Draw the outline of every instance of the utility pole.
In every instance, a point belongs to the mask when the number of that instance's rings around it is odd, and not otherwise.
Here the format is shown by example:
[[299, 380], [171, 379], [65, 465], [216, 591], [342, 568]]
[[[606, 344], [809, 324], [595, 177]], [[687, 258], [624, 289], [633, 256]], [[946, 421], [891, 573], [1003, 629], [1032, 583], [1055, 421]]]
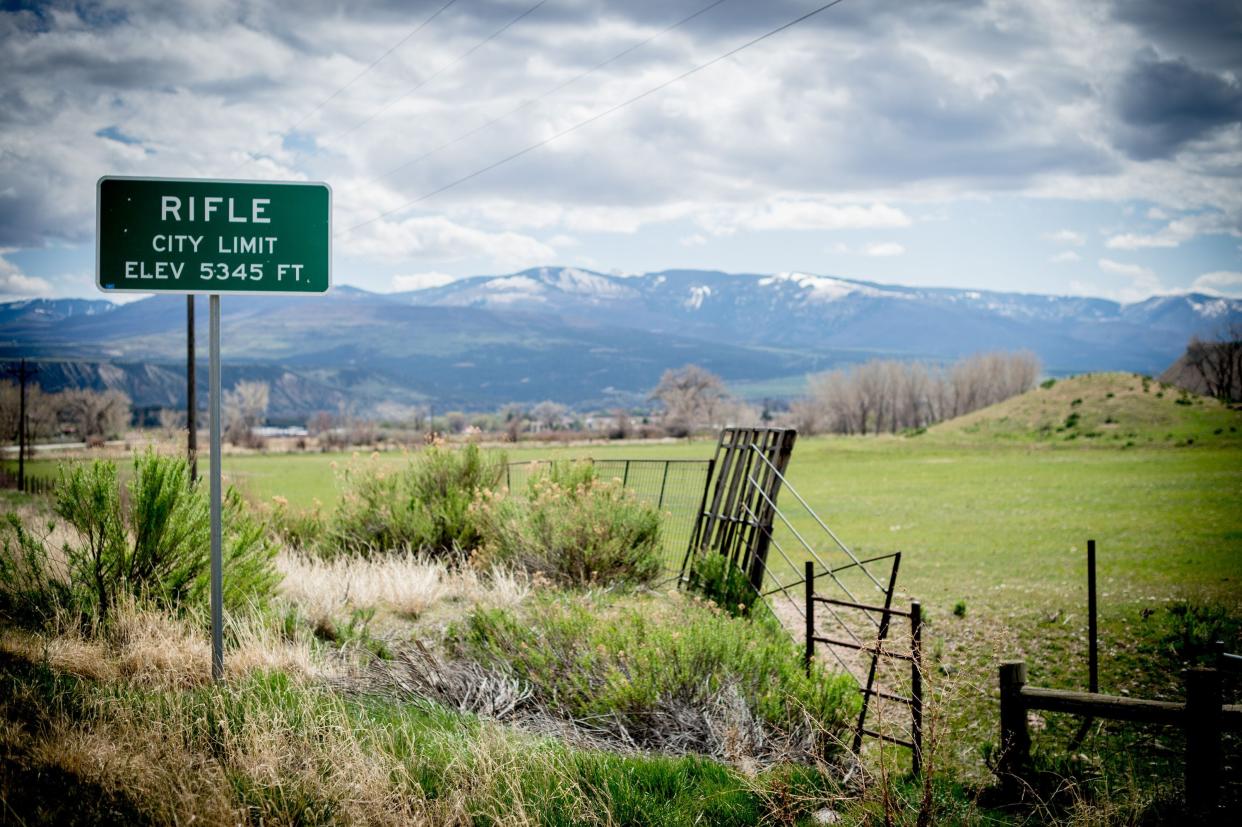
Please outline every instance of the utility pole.
[[20, 379], [20, 398], [18, 431], [19, 429], [19, 461], [18, 484], [19, 491], [25, 491], [25, 483], [24, 466], [26, 450], [27, 426], [27, 365], [24, 359], [20, 363], [19, 373]]
[[[16, 371], [20, 386], [19, 401], [18, 441], [19, 445], [18, 480], [18, 490], [26, 491], [24, 469], [28, 439], [27, 412], [27, 384], [29, 379], [38, 373], [38, 369], [28, 364], [26, 360], [22, 358]], [[13, 375], [13, 370], [10, 366], [9, 373]]]
[[188, 429], [187, 456], [191, 483], [195, 482], [197, 478], [196, 375], [195, 368], [195, 296], [189, 293], [186, 297], [187, 303], [187, 425]]

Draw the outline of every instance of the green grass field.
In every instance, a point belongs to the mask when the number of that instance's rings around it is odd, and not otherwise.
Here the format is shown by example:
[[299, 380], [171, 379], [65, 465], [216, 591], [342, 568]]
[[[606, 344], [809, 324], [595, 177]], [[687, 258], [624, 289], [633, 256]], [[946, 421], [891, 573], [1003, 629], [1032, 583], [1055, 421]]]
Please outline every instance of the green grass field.
[[[1237, 604], [1242, 597], [1242, 448], [1242, 413], [1129, 374], [1100, 374], [1066, 380], [913, 436], [803, 437], [795, 449], [788, 476], [792, 485], [846, 543], [860, 553], [904, 552], [899, 586], [935, 610], [960, 600], [999, 607], [1014, 602], [1041, 606], [1064, 601], [1082, 587], [1086, 540], [1098, 540], [1101, 593], [1111, 602], [1203, 596]], [[330, 510], [339, 495], [338, 476], [349, 462], [370, 460], [362, 454], [226, 455], [225, 478], [257, 502], [283, 496], [294, 508], [309, 508], [317, 501]], [[617, 443], [571, 447], [525, 443], [503, 449], [511, 461], [577, 458], [709, 458], [715, 450], [711, 439], [671, 443]], [[819, 549], [829, 554], [831, 545], [791, 495], [780, 500], [794, 527]], [[797, 541], [783, 529], [776, 538], [798, 563]], [[401, 452], [384, 452], [372, 461], [396, 465], [407, 461]], [[32, 474], [54, 474], [55, 462], [32, 462]], [[781, 562], [773, 555], [773, 570], [782, 577]]]
[[[983, 754], [996, 737], [995, 683], [997, 662], [1016, 655], [1027, 659], [1033, 685], [1085, 689], [1086, 541], [1098, 541], [1102, 690], [1140, 697], [1180, 697], [1180, 669], [1219, 636], [1236, 652], [1242, 640], [1242, 412], [1132, 376], [1109, 374], [1066, 380], [914, 435], [799, 438], [789, 470], [789, 483], [859, 556], [902, 550], [899, 592], [921, 601], [927, 614], [927, 683], [941, 730], [935, 758], [944, 779], [981, 790], [991, 779]], [[1079, 749], [1087, 764], [1054, 764], [1058, 772], [1082, 778], [1082, 767], [1104, 766], [1108, 783], [1140, 808], [1180, 773], [1180, 746], [1176, 732], [1100, 722]], [[330, 510], [339, 496], [338, 475], [349, 462], [404, 463], [402, 453], [227, 455], [225, 476], [255, 502], [283, 496], [296, 509], [319, 503]], [[708, 458], [715, 442], [697, 441], [566, 446], [525, 443], [505, 450], [510, 460], [592, 458]], [[789, 491], [780, 500], [793, 528], [778, 526], [776, 539], [797, 564], [803, 559], [794, 530], [835, 565], [846, 561]], [[1066, 760], [1078, 720], [1049, 714], [1036, 732], [1036, 750], [1051, 761]], [[793, 579], [774, 551], [770, 573], [781, 580]], [[54, 462], [32, 462], [32, 474], [53, 474]], [[960, 789], [948, 795], [966, 802], [971, 796]], [[856, 572], [848, 585], [868, 589]], [[867, 759], [875, 767], [873, 743]]]

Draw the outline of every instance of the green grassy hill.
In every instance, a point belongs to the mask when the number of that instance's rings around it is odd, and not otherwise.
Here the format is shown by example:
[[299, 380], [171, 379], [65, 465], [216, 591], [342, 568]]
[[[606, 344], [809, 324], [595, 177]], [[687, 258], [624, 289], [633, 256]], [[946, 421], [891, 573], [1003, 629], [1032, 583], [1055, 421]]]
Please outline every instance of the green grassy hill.
[[1127, 373], [1095, 373], [1047, 382], [1032, 391], [930, 428], [928, 434], [951, 441], [996, 439], [1052, 443], [1093, 442], [1115, 446], [1154, 445], [1236, 444], [1242, 440], [1242, 410], [1143, 376]]

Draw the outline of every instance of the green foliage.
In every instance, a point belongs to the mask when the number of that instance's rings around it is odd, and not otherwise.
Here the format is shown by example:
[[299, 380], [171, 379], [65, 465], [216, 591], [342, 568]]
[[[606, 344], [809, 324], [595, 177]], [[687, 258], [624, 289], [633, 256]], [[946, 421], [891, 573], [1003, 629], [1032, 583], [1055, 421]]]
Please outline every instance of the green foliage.
[[480, 491], [493, 491], [499, 486], [507, 465], [504, 453], [483, 452], [473, 444], [460, 449], [432, 447], [413, 455], [403, 468], [393, 469], [374, 462], [350, 465], [343, 474], [344, 493], [329, 526], [327, 543], [320, 551], [369, 554], [411, 549], [434, 556], [462, 554], [477, 546], [480, 536], [470, 506]]
[[967, 612], [967, 605], [965, 601], [959, 599], [954, 605], [952, 612], [955, 617], [964, 618]]
[[621, 582], [639, 584], [651, 582], [660, 572], [660, 514], [656, 508], [640, 501], [617, 481], [600, 481], [584, 466], [554, 466], [552, 472], [532, 480], [524, 496], [498, 496], [484, 491], [473, 507], [481, 540], [474, 562], [481, 566], [506, 565], [541, 574], [559, 585]]
[[1054, 378], [1050, 378], [1040, 383], [1040, 389], [1048, 390], [1055, 386], [1057, 380]]
[[[48, 607], [59, 606], [105, 622], [111, 606], [124, 594], [173, 608], [205, 605], [209, 596], [210, 526], [207, 496], [201, 487], [190, 484], [185, 460], [146, 453], [135, 457], [133, 476], [123, 490], [114, 463], [98, 461], [62, 469], [53, 511], [73, 529], [74, 537], [63, 544], [64, 568], [55, 579], [49, 575], [42, 543], [32, 538], [16, 517], [9, 517], [15, 539], [5, 540], [4, 565], [26, 578], [19, 583], [42, 582], [43, 599]], [[267, 526], [250, 514], [240, 496], [230, 488], [223, 505], [224, 602], [231, 608], [264, 603], [274, 592], [278, 579], [273, 560], [277, 548], [266, 541]]]
[[1160, 653], [1180, 665], [1191, 664], [1211, 665], [1214, 659], [1216, 641], [1223, 642], [1227, 651], [1236, 652], [1242, 644], [1242, 616], [1218, 603], [1204, 603], [1178, 600], [1160, 609], [1145, 613], [1146, 636]]
[[732, 615], [741, 616], [749, 614], [758, 596], [744, 572], [725, 555], [709, 552], [699, 556], [694, 565], [689, 583], [691, 590], [718, 604]]
[[310, 509], [299, 509], [291, 507], [285, 497], [274, 497], [272, 504], [266, 514], [268, 526], [274, 539], [289, 549], [297, 551], [311, 551], [319, 546], [328, 532], [327, 521], [322, 512], [321, 503], [316, 499]]
[[800, 730], [808, 715], [827, 735], [826, 744], [842, 733], [857, 706], [856, 687], [850, 678], [813, 665], [810, 675], [805, 672], [801, 650], [775, 622], [766, 623], [736, 618], [698, 599], [679, 596], [658, 606], [652, 601], [604, 601], [593, 596], [549, 593], [523, 611], [475, 609], [463, 628], [450, 632], [450, 645], [480, 662], [509, 670], [532, 687], [539, 701], [578, 720], [612, 715], [639, 744], [657, 740], [660, 717], [679, 707], [701, 711], [728, 686], [737, 688], [753, 716], [772, 730], [785, 734]]

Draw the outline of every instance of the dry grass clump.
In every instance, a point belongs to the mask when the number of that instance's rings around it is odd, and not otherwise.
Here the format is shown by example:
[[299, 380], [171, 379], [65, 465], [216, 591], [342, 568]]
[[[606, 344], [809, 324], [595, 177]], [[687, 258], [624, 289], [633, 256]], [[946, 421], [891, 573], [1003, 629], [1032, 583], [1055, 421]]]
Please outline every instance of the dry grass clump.
[[[78, 624], [60, 622], [43, 631], [12, 628], [0, 629], [0, 651], [34, 662], [42, 662], [59, 671], [97, 681], [124, 680], [143, 687], [184, 688], [205, 685], [210, 679], [210, 638], [204, 624], [128, 600], [117, 604], [108, 626], [85, 630]], [[226, 616], [227, 653], [226, 672], [230, 677], [243, 677], [259, 670], [278, 670], [300, 678], [321, 678], [335, 675], [342, 667], [315, 650], [308, 630], [277, 630], [270, 618], [258, 613]]]
[[382, 608], [416, 618], [438, 603], [451, 601], [499, 607], [515, 606], [529, 595], [531, 584], [527, 577], [500, 569], [482, 573], [466, 567], [451, 567], [444, 562], [408, 552], [368, 557], [344, 556], [329, 560], [294, 552], [284, 552], [277, 557], [277, 568], [283, 576], [280, 594], [297, 607], [314, 623], [330, 619], [342, 612], [364, 609]]

